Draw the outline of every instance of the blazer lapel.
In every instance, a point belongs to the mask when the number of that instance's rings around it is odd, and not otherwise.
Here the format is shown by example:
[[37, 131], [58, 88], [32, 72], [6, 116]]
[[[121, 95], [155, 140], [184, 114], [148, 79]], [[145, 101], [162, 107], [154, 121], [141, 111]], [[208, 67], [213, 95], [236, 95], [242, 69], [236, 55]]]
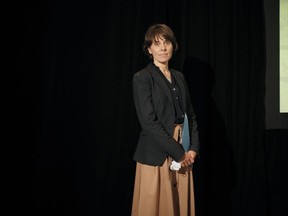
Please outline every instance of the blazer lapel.
[[156, 68], [155, 68], [150, 64], [149, 63], [148, 68], [150, 70], [148, 70], [151, 75], [154, 79], [164, 91], [167, 96], [168, 97], [170, 102], [173, 104], [173, 99], [169, 89], [167, 85], [159, 73]]

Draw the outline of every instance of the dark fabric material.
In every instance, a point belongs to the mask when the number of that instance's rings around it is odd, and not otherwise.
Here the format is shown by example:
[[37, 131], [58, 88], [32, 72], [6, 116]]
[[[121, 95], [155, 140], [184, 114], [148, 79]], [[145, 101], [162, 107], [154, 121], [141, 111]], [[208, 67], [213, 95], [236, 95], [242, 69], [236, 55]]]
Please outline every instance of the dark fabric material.
[[288, 193], [288, 189], [287, 185], [288, 179], [288, 173], [287, 175], [288, 165], [287, 155], [288, 149], [288, 129], [270, 129], [264, 131], [264, 141], [265, 159], [266, 157], [265, 164], [266, 164], [265, 169], [267, 176], [268, 200], [267, 211], [269, 216], [281, 216], [285, 215], [288, 211], [288, 207], [286, 202], [286, 198]]
[[[185, 151], [173, 138], [173, 134], [175, 123], [175, 114], [173, 98], [168, 86], [163, 78], [156, 68], [152, 64], [148, 64], [146, 67], [138, 71], [133, 75], [133, 92], [135, 107], [137, 111], [139, 121], [142, 127], [142, 128], [137, 147], [133, 158], [136, 161], [144, 164], [157, 166], [162, 165], [167, 156], [171, 156], [177, 163], [183, 156]], [[192, 132], [197, 128], [197, 122], [195, 122], [195, 114], [191, 103], [185, 101], [190, 101], [190, 95], [188, 90], [182, 73], [175, 70], [171, 70], [172, 75], [177, 81], [181, 94], [183, 97], [183, 108], [189, 118], [189, 125], [191, 128], [191, 139], [193, 142], [189, 148], [198, 152], [199, 146], [199, 140], [196, 132]]]
[[183, 107], [182, 109], [183, 103], [181, 93], [178, 88], [176, 80], [171, 72], [171, 84], [168, 80], [160, 70], [154, 63], [153, 65], [155, 68], [159, 73], [167, 85], [169, 89], [172, 96], [173, 101], [174, 105], [175, 113], [175, 119], [174, 123], [177, 124], [182, 124], [184, 121], [184, 116]]

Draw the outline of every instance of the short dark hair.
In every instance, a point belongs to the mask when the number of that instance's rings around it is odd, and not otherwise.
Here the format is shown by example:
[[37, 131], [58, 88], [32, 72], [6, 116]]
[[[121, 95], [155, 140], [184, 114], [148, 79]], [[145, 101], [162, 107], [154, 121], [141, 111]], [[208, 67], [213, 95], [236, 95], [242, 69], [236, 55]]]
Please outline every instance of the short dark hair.
[[172, 43], [173, 47], [173, 53], [175, 53], [178, 49], [178, 44], [173, 32], [170, 27], [165, 24], [157, 24], [150, 26], [146, 32], [144, 40], [143, 49], [144, 53], [150, 57], [151, 59], [151, 54], [149, 53], [148, 48], [150, 47], [157, 36], [161, 36], [165, 38], [165, 40], [169, 41]]

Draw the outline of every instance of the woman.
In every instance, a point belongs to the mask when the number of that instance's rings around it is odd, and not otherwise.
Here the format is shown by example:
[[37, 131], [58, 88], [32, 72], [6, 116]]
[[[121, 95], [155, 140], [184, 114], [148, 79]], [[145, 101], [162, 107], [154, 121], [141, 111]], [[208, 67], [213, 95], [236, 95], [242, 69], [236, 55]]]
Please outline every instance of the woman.
[[199, 142], [196, 117], [191, 102], [186, 82], [183, 73], [169, 67], [169, 61], [178, 48], [177, 42], [173, 32], [166, 24], [157, 24], [149, 27], [146, 33], [143, 47], [144, 51], [152, 61], [146, 67], [134, 74], [133, 79], [133, 93], [135, 106], [138, 118], [142, 128], [137, 147], [134, 154], [134, 159], [136, 162], [136, 168], [132, 209], [131, 215], [136, 216], [176, 216], [195, 215], [194, 195], [192, 165], [199, 153]]

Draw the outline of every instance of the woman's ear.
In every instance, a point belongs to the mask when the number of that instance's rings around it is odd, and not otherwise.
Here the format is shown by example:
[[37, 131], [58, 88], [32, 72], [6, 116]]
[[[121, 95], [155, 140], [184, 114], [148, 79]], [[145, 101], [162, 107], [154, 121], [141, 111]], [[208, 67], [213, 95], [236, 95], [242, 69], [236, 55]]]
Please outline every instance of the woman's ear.
[[147, 49], [149, 53], [150, 54], [152, 55], [152, 52], [150, 48], [150, 47]]

